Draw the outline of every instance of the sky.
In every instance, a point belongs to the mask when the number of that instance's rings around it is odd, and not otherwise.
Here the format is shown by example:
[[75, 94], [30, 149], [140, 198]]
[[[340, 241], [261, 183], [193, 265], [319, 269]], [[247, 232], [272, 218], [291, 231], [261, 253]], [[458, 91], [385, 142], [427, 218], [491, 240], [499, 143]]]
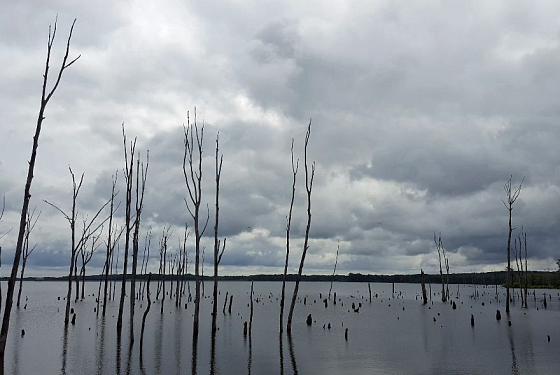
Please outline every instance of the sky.
[[[523, 226], [527, 233], [530, 270], [555, 270], [560, 238], [560, 43], [560, 3], [556, 1], [261, 1], [6, 1], [0, 13], [0, 194], [5, 194], [6, 209], [0, 228], [2, 251], [2, 275], [10, 274], [32, 141], [39, 108], [49, 26], [59, 17], [48, 84], [54, 83], [72, 21], [77, 18], [70, 46], [70, 58], [82, 55], [63, 75], [61, 82], [46, 110], [31, 193], [31, 205], [42, 213], [29, 241], [37, 248], [29, 258], [26, 274], [35, 277], [67, 274], [70, 261], [70, 227], [62, 215], [43, 200], [70, 212], [72, 203], [72, 183], [68, 168], [85, 178], [78, 199], [78, 222], [93, 215], [110, 196], [112, 175], [117, 174], [120, 206], [115, 219], [122, 226], [124, 216], [123, 123], [129, 140], [137, 136], [137, 151], [144, 161], [147, 149], [150, 155], [141, 237], [150, 229], [153, 235], [149, 270], [158, 271], [158, 244], [164, 227], [170, 227], [170, 253], [175, 253], [185, 225], [194, 226], [183, 201], [188, 195], [182, 171], [184, 126], [196, 107], [198, 125], [204, 124], [203, 173], [203, 213], [208, 203], [211, 223], [202, 240], [205, 250], [205, 274], [210, 274], [213, 244], [215, 139], [219, 130], [223, 165], [220, 194], [220, 238], [228, 238], [219, 273], [233, 275], [282, 272], [286, 248], [285, 229], [291, 194], [291, 141], [299, 164], [292, 228], [289, 272], [296, 272], [302, 251], [307, 215], [303, 158], [305, 131], [311, 120], [308, 158], [317, 164], [311, 200], [312, 221], [304, 274], [332, 274], [339, 246], [337, 273], [405, 274], [440, 271], [433, 233], [441, 233], [452, 273], [505, 270], [508, 226], [504, 187], [511, 175], [514, 188], [525, 178], [513, 211], [514, 237]], [[104, 260], [103, 245], [88, 266], [87, 273], [100, 273]], [[191, 235], [187, 244], [193, 260], [194, 242]]]

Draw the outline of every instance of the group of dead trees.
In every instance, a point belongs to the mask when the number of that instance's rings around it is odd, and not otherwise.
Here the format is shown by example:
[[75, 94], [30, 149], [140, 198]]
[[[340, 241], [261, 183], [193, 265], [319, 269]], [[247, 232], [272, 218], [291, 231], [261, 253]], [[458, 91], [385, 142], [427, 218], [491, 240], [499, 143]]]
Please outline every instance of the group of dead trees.
[[[195, 288], [193, 326], [193, 345], [195, 345], [198, 337], [199, 329], [202, 272], [201, 268], [204, 261], [203, 249], [201, 245], [201, 239], [205, 232], [210, 218], [210, 213], [208, 205], [206, 218], [204, 219], [201, 212], [202, 198], [202, 187], [203, 171], [202, 166], [204, 135], [204, 124], [199, 128], [197, 121], [196, 109], [195, 108], [193, 122], [191, 122], [190, 113], [187, 113], [187, 124], [184, 128], [183, 174], [188, 195], [184, 202], [193, 222], [195, 250], [194, 263]], [[226, 239], [219, 240], [219, 196], [223, 157], [219, 150], [219, 132], [216, 137], [215, 158], [215, 212], [213, 262], [213, 276], [214, 281], [213, 290], [212, 331], [213, 336], [217, 330], [216, 322], [218, 299], [218, 270], [226, 245]], [[183, 243], [185, 249], [186, 234]], [[186, 262], [186, 251], [183, 261]]]

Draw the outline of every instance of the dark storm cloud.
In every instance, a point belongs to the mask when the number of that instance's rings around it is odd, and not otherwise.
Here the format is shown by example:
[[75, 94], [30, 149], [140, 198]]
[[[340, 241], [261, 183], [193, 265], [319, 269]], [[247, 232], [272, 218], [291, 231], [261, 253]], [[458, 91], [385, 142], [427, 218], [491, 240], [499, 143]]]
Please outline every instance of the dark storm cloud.
[[[0, 231], [16, 225], [39, 100], [47, 27], [60, 14], [52, 70], [58, 65], [72, 18], [78, 18], [71, 47], [71, 56], [83, 55], [66, 73], [47, 110], [32, 190], [33, 202], [44, 212], [33, 236], [39, 244], [31, 272], [59, 272], [68, 262], [68, 224], [57, 211], [41, 202], [44, 198], [67, 210], [72, 206], [69, 164], [77, 175], [86, 174], [78, 202], [79, 212], [90, 216], [110, 197], [111, 175], [118, 174], [119, 201], [124, 201], [122, 122], [130, 142], [137, 135], [137, 149], [144, 161], [146, 150], [151, 150], [142, 231], [153, 229], [152, 265], [158, 262], [157, 244], [164, 226], [172, 226], [172, 252], [185, 224], [193, 226], [183, 200], [188, 196], [183, 175], [183, 128], [187, 111], [205, 125], [203, 206], [210, 206], [209, 227], [202, 242], [212, 249], [215, 135], [220, 130], [220, 148], [224, 155], [221, 191], [220, 235], [229, 237], [223, 264], [227, 273], [280, 272], [285, 248], [285, 223], [291, 191], [290, 140], [295, 137], [294, 154], [300, 163], [292, 229], [293, 253], [290, 269], [296, 269], [306, 225], [303, 159], [303, 141], [308, 120], [313, 119], [308, 158], [316, 163], [310, 248], [306, 262], [308, 272], [330, 273], [340, 240], [340, 272], [418, 272], [419, 267], [434, 273], [438, 266], [432, 236], [441, 230], [453, 271], [503, 269], [507, 228], [503, 186], [511, 174], [515, 185], [525, 176], [522, 193], [514, 209], [514, 226], [527, 228], [533, 269], [547, 269], [557, 257], [560, 186], [559, 111], [558, 102], [560, 43], [557, 22], [560, 8], [556, 2], [523, 3], [447, 2], [422, 3], [321, 1], [300, 3], [151, 2], [133, 1], [122, 3], [12, 2], [0, 16], [0, 60], [5, 68], [0, 74], [0, 194], [6, 193], [7, 210]], [[9, 259], [16, 240], [12, 233], [1, 241]], [[92, 270], [98, 270], [103, 264], [102, 251], [92, 259]], [[115, 216], [122, 226], [123, 206]]]

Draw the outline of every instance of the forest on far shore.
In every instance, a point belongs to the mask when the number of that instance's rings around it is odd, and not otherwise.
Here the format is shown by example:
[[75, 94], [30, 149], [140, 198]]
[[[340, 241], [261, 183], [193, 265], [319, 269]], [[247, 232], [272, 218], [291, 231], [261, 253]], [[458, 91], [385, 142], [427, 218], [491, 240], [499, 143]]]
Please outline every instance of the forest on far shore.
[[[308, 281], [327, 282], [331, 281], [344, 282], [402, 283], [421, 283], [421, 274], [385, 275], [350, 273], [346, 275], [301, 275], [301, 281]], [[506, 271], [499, 272], [463, 273], [449, 274], [449, 284], [457, 284], [500, 285], [505, 285], [507, 277]], [[528, 271], [529, 288], [560, 288], [560, 270], [556, 271]], [[218, 276], [218, 280], [225, 281], [282, 281], [283, 274], [258, 274], [256, 275], [230, 276]], [[58, 277], [26, 277], [25, 280], [36, 281], [67, 281], [67, 275]], [[441, 283], [441, 276], [437, 274], [425, 274], [425, 283]], [[84, 278], [90, 281], [99, 281], [105, 277], [101, 275], [91, 275]], [[122, 280], [122, 275], [116, 274], [108, 276], [113, 281]], [[297, 274], [287, 274], [286, 281], [296, 281]], [[194, 281], [196, 276], [186, 273], [185, 280]], [[519, 287], [517, 276], [514, 271], [514, 280], [513, 287]], [[161, 280], [161, 275], [153, 274], [152, 281]], [[165, 275], [166, 280], [175, 280], [176, 275]], [[136, 275], [137, 280], [147, 279], [147, 275]], [[204, 280], [213, 281], [213, 276], [204, 276]], [[7, 276], [0, 279], [6, 281]]]

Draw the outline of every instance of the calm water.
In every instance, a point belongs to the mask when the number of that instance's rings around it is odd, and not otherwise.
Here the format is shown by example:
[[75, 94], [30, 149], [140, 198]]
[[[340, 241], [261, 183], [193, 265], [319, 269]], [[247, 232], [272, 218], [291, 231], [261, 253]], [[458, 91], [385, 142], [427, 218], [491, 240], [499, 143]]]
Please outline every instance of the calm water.
[[[337, 293], [337, 304], [325, 308], [319, 294], [325, 299], [331, 283], [301, 283], [300, 301], [296, 306], [292, 338], [279, 338], [278, 325], [280, 283], [268, 282], [255, 283], [254, 317], [252, 335], [243, 338], [243, 323], [249, 319], [249, 282], [221, 282], [217, 320], [219, 328], [213, 348], [210, 335], [212, 282], [206, 282], [206, 294], [201, 307], [201, 324], [198, 344], [193, 351], [192, 332], [193, 303], [177, 308], [170, 298], [165, 299], [164, 314], [160, 313], [161, 300], [153, 303], [147, 319], [142, 357], [139, 346], [141, 320], [147, 301], [138, 302], [135, 317], [135, 343], [129, 346], [129, 314], [125, 311], [122, 342], [117, 342], [116, 327], [118, 300], [110, 301], [105, 319], [96, 316], [94, 309], [98, 283], [86, 283], [88, 298], [73, 305], [77, 314], [77, 323], [64, 331], [65, 282], [24, 282], [22, 308], [13, 310], [5, 364], [6, 374], [183, 374], [187, 373], [246, 374], [511, 374], [560, 374], [560, 298], [557, 291], [536, 291], [536, 299], [531, 295], [528, 309], [522, 309], [517, 301], [512, 307], [510, 327], [505, 313], [504, 298], [505, 290], [498, 288], [498, 301], [495, 289], [469, 286], [450, 287], [457, 309], [442, 303], [439, 295], [432, 295], [433, 304], [421, 305], [419, 284], [396, 284], [393, 298], [391, 284], [371, 284], [373, 297], [370, 304], [367, 283], [335, 283], [332, 291]], [[232, 313], [221, 314], [226, 291], [234, 295]], [[549, 293], [547, 310], [542, 306], [543, 292]], [[310, 328], [304, 323], [308, 314], [312, 314], [314, 322]], [[496, 308], [501, 310], [502, 321], [495, 320]], [[357, 314], [351, 307], [352, 303], [362, 306]], [[470, 323], [471, 313], [476, 320], [473, 328]], [[152, 283], [152, 293], [155, 298], [156, 283]], [[343, 335], [348, 327], [348, 341]], [[289, 294], [294, 284], [288, 283]], [[439, 288], [431, 285], [434, 292]]]

